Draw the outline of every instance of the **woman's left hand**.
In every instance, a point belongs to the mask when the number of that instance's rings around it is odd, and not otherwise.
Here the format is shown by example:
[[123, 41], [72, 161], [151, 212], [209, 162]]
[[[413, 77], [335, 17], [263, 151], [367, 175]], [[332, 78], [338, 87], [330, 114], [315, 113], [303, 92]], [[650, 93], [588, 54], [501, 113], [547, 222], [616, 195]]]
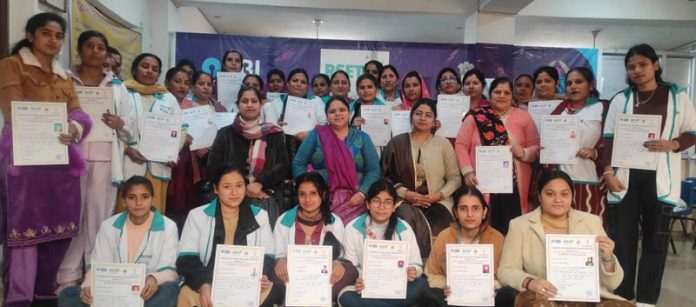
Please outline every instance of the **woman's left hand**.
[[340, 280], [343, 276], [345, 272], [345, 269], [341, 261], [337, 260], [334, 260], [332, 264], [332, 273], [330, 279], [330, 284], [333, 285]]
[[271, 286], [271, 283], [266, 275], [262, 275], [261, 281], [260, 283], [261, 291], [265, 291], [267, 289]]
[[596, 159], [597, 157], [597, 151], [593, 148], [582, 148], [577, 152], [576, 156], [582, 159]]
[[615, 242], [608, 237], [606, 236], [597, 236], [596, 240], [598, 244], [600, 255], [605, 262], [610, 261], [612, 259], [615, 246]]
[[434, 193], [426, 195], [425, 196], [425, 201], [429, 203], [430, 204], [438, 203], [444, 199], [443, 194], [440, 192], [436, 192], [438, 193]]
[[78, 130], [76, 126], [71, 122], [70, 122], [68, 126], [68, 132], [66, 133], [61, 133], [59, 136], [59, 142], [64, 145], [69, 145], [75, 141], [76, 143], [78, 140]]
[[171, 168], [173, 168], [177, 166], [178, 164], [178, 162], [176, 161], [170, 161], [166, 163], [166, 167], [167, 166]]
[[355, 127], [359, 127], [365, 124], [365, 119], [361, 117], [357, 117], [353, 120], [353, 124], [351, 124]]
[[254, 198], [258, 198], [258, 195], [263, 192], [263, 186], [261, 183], [257, 182], [252, 182], [247, 185], [246, 192], [247, 196]]
[[354, 206], [359, 205], [364, 203], [365, 199], [362, 193], [358, 192], [357, 192], [348, 200], [347, 204], [351, 206]]
[[515, 145], [512, 145], [510, 150], [512, 154], [515, 159], [521, 160], [524, 158], [525, 154], [524, 148], [517, 144], [513, 144]]
[[409, 282], [414, 281], [417, 277], [417, 271], [415, 267], [408, 267], [407, 270], [407, 277]]
[[308, 131], [302, 131], [304, 132], [300, 132], [296, 134], [295, 133], [295, 138], [300, 141], [302, 141], [307, 137], [308, 133]]
[[194, 151], [194, 154], [200, 159], [204, 158], [209, 152], [211, 150], [208, 148], [201, 148], [199, 149]]
[[155, 277], [151, 275], [150, 275], [146, 277], [145, 286], [141, 293], [141, 298], [144, 300], [148, 300], [156, 293], [158, 289], [158, 285], [157, 281]]
[[673, 151], [677, 150], [680, 146], [679, 142], [675, 140], [652, 140], [644, 142], [643, 146], [649, 150], [647, 151], [654, 152], [666, 152]]

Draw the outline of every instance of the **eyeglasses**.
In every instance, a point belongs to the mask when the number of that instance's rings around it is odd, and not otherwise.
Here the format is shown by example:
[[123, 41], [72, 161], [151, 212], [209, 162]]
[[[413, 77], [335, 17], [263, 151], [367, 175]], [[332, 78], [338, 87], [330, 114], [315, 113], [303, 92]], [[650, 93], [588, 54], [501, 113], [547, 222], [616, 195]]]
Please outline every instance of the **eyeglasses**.
[[441, 78], [440, 81], [441, 83], [454, 82], [456, 83], [458, 80], [457, 78], [453, 76], [454, 77], [445, 78]]
[[378, 198], [374, 198], [369, 201], [369, 203], [370, 205], [375, 207], [388, 208], [394, 206], [394, 201], [390, 199], [386, 200], [382, 200]]
[[414, 117], [419, 117], [432, 118], [434, 117], [434, 113], [430, 112], [415, 111], [414, 114], [413, 112]]

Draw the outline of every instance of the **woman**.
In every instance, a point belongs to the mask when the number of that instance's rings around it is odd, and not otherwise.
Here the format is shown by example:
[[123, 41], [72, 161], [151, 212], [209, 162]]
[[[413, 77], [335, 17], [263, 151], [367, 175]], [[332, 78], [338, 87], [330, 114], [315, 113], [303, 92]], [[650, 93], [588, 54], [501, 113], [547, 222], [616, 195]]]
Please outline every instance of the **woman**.
[[[66, 21], [55, 13], [41, 13], [30, 17], [25, 27], [26, 38], [15, 45], [10, 56], [0, 61], [0, 106], [5, 124], [0, 140], [0, 208], [4, 213], [2, 219], [3, 229], [4, 265], [3, 274], [5, 283], [3, 300], [6, 306], [30, 306], [35, 296], [54, 296], [54, 284], [57, 270], [70, 243], [68, 239], [77, 235], [80, 215], [80, 174], [87, 169], [78, 145], [89, 133], [93, 121], [81, 109], [73, 83], [55, 58], [61, 50], [66, 29]], [[68, 126], [56, 141], [68, 147], [69, 164], [54, 166], [13, 166], [12, 149], [12, 116], [11, 101], [31, 101], [65, 103], [68, 114]]]
[[247, 74], [244, 78], [242, 82], [244, 86], [256, 88], [255, 89], [260, 92], [263, 93], [264, 86], [264, 83], [261, 77], [261, 76], [254, 74]]
[[[150, 161], [139, 152], [140, 139], [145, 122], [145, 113], [149, 112], [175, 116], [181, 116], [181, 110], [175, 96], [168, 92], [166, 88], [156, 83], [160, 75], [161, 61], [156, 55], [148, 53], [139, 54], [134, 60], [131, 67], [133, 79], [125, 81], [124, 84], [128, 90], [129, 104], [123, 108], [127, 121], [132, 123], [130, 132], [131, 138], [125, 151], [124, 164], [124, 177], [129, 178], [135, 175], [146, 176], [152, 183], [155, 191], [154, 198], [154, 205], [161, 213], [165, 213], [168, 182], [171, 180], [171, 168], [177, 165], [177, 161], [171, 161], [166, 163]], [[180, 142], [180, 150], [184, 142]]]
[[316, 74], [312, 79], [312, 92], [314, 96], [321, 98], [325, 104], [330, 96], [330, 89], [329, 85], [331, 82], [329, 76], [325, 74]]
[[372, 75], [375, 79], [379, 79], [379, 77], [383, 69], [383, 64], [380, 62], [376, 60], [370, 60], [364, 64], [363, 70], [363, 74], [367, 74]]
[[529, 114], [512, 106], [512, 84], [508, 78], [496, 78], [492, 83], [489, 93], [491, 100], [490, 105], [472, 109], [466, 117], [458, 134], [455, 147], [464, 182], [467, 186], [474, 187], [478, 185], [475, 172], [476, 158], [476, 146], [511, 146], [511, 151], [513, 158], [513, 194], [491, 194], [490, 199], [492, 219], [492, 227], [506, 235], [510, 220], [529, 211], [528, 204], [528, 197], [531, 175], [531, 163], [537, 159], [539, 146], [539, 136], [534, 123]]
[[342, 242], [345, 229], [339, 217], [331, 212], [330, 208], [328, 186], [322, 176], [314, 171], [298, 176], [295, 180], [299, 205], [281, 215], [277, 222], [274, 230], [276, 263], [275, 264], [275, 273], [282, 282], [287, 284], [289, 280], [287, 268], [287, 250], [289, 244], [302, 245], [324, 245], [331, 246], [333, 250], [333, 259], [331, 277], [330, 281], [332, 285], [332, 296], [335, 301], [340, 290], [353, 283], [358, 276], [358, 272], [351, 262], [343, 259], [343, 247]]
[[225, 52], [222, 58], [222, 72], [234, 72], [238, 73], [243, 71], [243, 56], [239, 50], [232, 49]]
[[[433, 133], [437, 116], [437, 110], [435, 101], [427, 99], [421, 99], [415, 104], [410, 113], [410, 119], [413, 128], [411, 132], [395, 136], [387, 145], [381, 157], [381, 164], [384, 176], [392, 182], [400, 198], [405, 200], [408, 204], [404, 203], [399, 207], [399, 211], [404, 210], [400, 207], [409, 205], [421, 208], [432, 230], [432, 236], [437, 236], [441, 231], [449, 226], [451, 221], [452, 194], [461, 184], [461, 178], [454, 150], [445, 137], [438, 136]], [[408, 221], [412, 219], [399, 215]]]
[[378, 79], [379, 83], [378, 99], [393, 107], [401, 104], [401, 93], [398, 88], [399, 82], [399, 75], [397, 69], [392, 65], [387, 65], [383, 67]]
[[[178, 233], [176, 223], [160, 214], [153, 206], [154, 191], [151, 182], [143, 176], [133, 176], [123, 183], [121, 196], [126, 204], [126, 211], [113, 216], [102, 223], [98, 233], [91, 261], [93, 263], [143, 263], [146, 267], [146, 278], [140, 296], [145, 302], [145, 306], [151, 307], [168, 306], [172, 307], [176, 306], [176, 297], [179, 291], [178, 281], [179, 277], [175, 269], [176, 253], [178, 241]], [[81, 286], [72, 286], [60, 292], [57, 305], [66, 307], [81, 306], [88, 306], [94, 303], [91, 291], [93, 276], [93, 272], [89, 269]]]
[[68, 72], [75, 86], [109, 88], [113, 94], [113, 106], [109, 109], [115, 113], [106, 113], [102, 115], [101, 120], [104, 124], [115, 132], [109, 141], [94, 141], [88, 140], [79, 144], [87, 162], [87, 174], [80, 179], [80, 188], [83, 192], [81, 197], [79, 233], [72, 240], [58, 272], [56, 281], [59, 285], [58, 294], [63, 287], [77, 285], [78, 280], [82, 278], [84, 264], [89, 262], [99, 228], [102, 222], [112, 215], [117, 196], [117, 190], [116, 185], [123, 181], [121, 164], [123, 157], [124, 141], [128, 140], [126, 123], [120, 118], [122, 106], [128, 103], [128, 94], [121, 81], [111, 72], [104, 72], [103, 66], [107, 56], [108, 41], [102, 33], [95, 31], [86, 31], [79, 35], [77, 46], [78, 54], [81, 60], [79, 65], [74, 66], [72, 70]]
[[395, 110], [411, 110], [414, 104], [419, 100], [424, 98], [429, 100], [431, 97], [428, 91], [427, 85], [422, 77], [419, 73], [415, 71], [411, 71], [403, 78], [402, 83], [401, 104], [392, 108]]
[[474, 110], [484, 106], [489, 106], [489, 103], [483, 93], [487, 83], [486, 82], [484, 74], [480, 70], [476, 69], [472, 69], [463, 74], [462, 81], [463, 85], [462, 90], [465, 95], [470, 97], [470, 110]]
[[[612, 168], [609, 164], [604, 167], [603, 180], [609, 192], [607, 196], [610, 207], [608, 215], [609, 234], [617, 243], [616, 253], [618, 258], [626, 267], [626, 277], [616, 293], [628, 299], [636, 298], [638, 303], [655, 305], [659, 295], [669, 239], [669, 225], [672, 208], [680, 199], [681, 177], [680, 152], [696, 144], [696, 117], [692, 103], [683, 88], [663, 81], [659, 58], [652, 47], [646, 44], [632, 46], [625, 57], [625, 65], [629, 87], [615, 96], [609, 107], [604, 128], [604, 161], [611, 161], [615, 128], [615, 119], [618, 114], [645, 114], [662, 116], [662, 132], [653, 139], [645, 142], [644, 147], [657, 155], [657, 167], [656, 171], [621, 168]], [[637, 277], [637, 291], [634, 292], [634, 286], [639, 224], [642, 235], [641, 255]], [[620, 154], [631, 155], [631, 151]]]
[[569, 175], [573, 181], [575, 196], [572, 208], [600, 216], [606, 226], [606, 201], [605, 192], [600, 187], [600, 175], [603, 168], [600, 157], [603, 148], [602, 135], [602, 125], [605, 106], [608, 106], [608, 101], [599, 100], [599, 93], [596, 89], [594, 75], [590, 69], [583, 67], [576, 67], [569, 71], [566, 78], [566, 99], [550, 114], [555, 115], [576, 115], [580, 120], [578, 137], [580, 147], [576, 155], [578, 160], [577, 164], [560, 164], [555, 166]]
[[244, 86], [239, 90], [237, 105], [240, 111], [232, 124], [219, 130], [213, 144], [208, 161], [208, 169], [213, 170], [227, 164], [233, 165], [239, 169], [244, 170], [248, 173], [247, 179], [249, 183], [246, 189], [248, 201], [261, 206], [267, 211], [272, 226], [280, 212], [283, 180], [288, 173], [290, 163], [285, 150], [284, 135], [281, 128], [274, 123], [266, 122], [261, 115], [262, 104], [260, 92], [253, 88]]
[[527, 110], [529, 101], [531, 100], [533, 94], [534, 84], [532, 76], [525, 74], [521, 74], [516, 77], [513, 82], [514, 86], [513, 97], [514, 98], [513, 102], [515, 106], [523, 110]]
[[369, 188], [368, 197], [367, 212], [361, 215], [346, 226], [345, 243], [346, 259], [352, 262], [356, 268], [361, 268], [364, 261], [363, 256], [363, 248], [365, 239], [382, 240], [396, 240], [409, 242], [409, 253], [407, 262], [407, 288], [406, 299], [401, 300], [383, 299], [363, 299], [360, 294], [366, 286], [362, 278], [356, 278], [354, 288], [350, 287], [344, 290], [339, 297], [340, 306], [352, 307], [365, 306], [410, 306], [420, 300], [427, 285], [426, 279], [422, 278], [422, 262], [420, 252], [413, 232], [409, 225], [394, 214], [397, 196], [393, 186], [385, 180], [378, 180]]
[[191, 84], [193, 84], [192, 93], [192, 101], [200, 105], [204, 105], [206, 104], [212, 108], [216, 112], [228, 112], [219, 100], [214, 99], [212, 94], [213, 90], [213, 80], [211, 75], [206, 72], [198, 71], [192, 74]]
[[345, 224], [364, 212], [365, 194], [369, 188], [380, 176], [379, 161], [375, 147], [367, 134], [357, 129], [350, 127], [348, 123], [350, 115], [348, 102], [342, 97], [332, 96], [325, 108], [329, 123], [325, 125], [319, 125], [311, 132], [299, 148], [291, 166], [294, 178], [306, 172], [310, 164], [314, 171], [318, 172], [329, 182], [329, 192], [331, 204], [331, 211], [339, 216]]
[[268, 88], [267, 93], [282, 93], [286, 92], [285, 75], [280, 69], [274, 68], [269, 71], [266, 76], [266, 81]]
[[[624, 277], [623, 269], [613, 252], [615, 243], [607, 237], [600, 219], [595, 215], [571, 209], [574, 193], [570, 177], [562, 171], [552, 171], [546, 170], [542, 174], [538, 185], [539, 189], [540, 207], [533, 211], [515, 219], [510, 222], [510, 230], [505, 240], [497, 276], [503, 285], [512, 287], [521, 292], [514, 301], [516, 306], [634, 306], [621, 297], [611, 293], [621, 282]], [[601, 263], [599, 274], [601, 303], [586, 303], [550, 301], [557, 293], [557, 288], [546, 279], [547, 271], [545, 260], [545, 234], [585, 234], [596, 235]]]
[[184, 279], [184, 283], [177, 300], [177, 307], [212, 307], [211, 290], [215, 261], [217, 244], [255, 246], [264, 247], [266, 256], [264, 257], [263, 274], [261, 278], [261, 306], [272, 306], [282, 301], [282, 293], [269, 281], [268, 276], [272, 273], [274, 245], [271, 229], [266, 211], [249, 204], [246, 191], [247, 180], [241, 169], [231, 165], [223, 165], [216, 169], [212, 177], [214, 190], [217, 198], [208, 204], [194, 209], [190, 212], [183, 230], [179, 244], [179, 255], [176, 263], [177, 271]]
[[346, 98], [350, 104], [351, 100], [349, 94], [351, 87], [350, 78], [346, 72], [342, 70], [338, 70], [331, 75], [331, 93], [333, 96], [337, 96]]
[[438, 94], [453, 95], [461, 94], [460, 90], [462, 86], [458, 73], [453, 69], [449, 67], [444, 67], [438, 74], [436, 81], [435, 87], [438, 92]]
[[534, 98], [531, 100], [553, 100], [558, 99], [556, 93], [556, 89], [559, 84], [559, 76], [558, 71], [553, 67], [547, 66], [543, 66], [536, 69], [533, 75], [534, 83]]
[[[451, 244], [493, 244], [494, 257], [493, 268], [498, 269], [504, 241], [504, 237], [501, 233], [489, 226], [490, 214], [490, 208], [481, 192], [477, 189], [466, 186], [462, 186], [455, 191], [453, 197], [455, 205], [451, 210], [455, 220], [450, 226], [438, 235], [426, 264], [425, 271], [429, 285], [424, 296], [423, 304], [427, 306], [448, 306], [445, 299], [451, 294], [451, 290], [447, 283], [447, 272], [446, 245]], [[502, 287], [496, 282], [495, 306], [509, 306], [513, 304], [516, 293], [511, 287]]]
[[350, 110], [352, 113], [350, 125], [359, 128], [365, 123], [365, 119], [361, 117], [361, 107], [364, 105], [386, 105], [377, 98], [377, 80], [372, 75], [364, 74], [357, 79], [357, 88], [359, 99], [350, 104]]

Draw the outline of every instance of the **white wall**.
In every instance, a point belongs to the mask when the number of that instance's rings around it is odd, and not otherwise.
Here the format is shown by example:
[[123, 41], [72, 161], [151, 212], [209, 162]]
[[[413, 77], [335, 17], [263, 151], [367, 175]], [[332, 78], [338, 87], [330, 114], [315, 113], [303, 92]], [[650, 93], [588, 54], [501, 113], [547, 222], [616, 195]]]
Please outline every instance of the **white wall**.
[[204, 33], [217, 33], [217, 32], [198, 9], [194, 7], [181, 7], [177, 8], [173, 3], [169, 2], [168, 9], [169, 20], [168, 21], [168, 26], [169, 32], [181, 32]]

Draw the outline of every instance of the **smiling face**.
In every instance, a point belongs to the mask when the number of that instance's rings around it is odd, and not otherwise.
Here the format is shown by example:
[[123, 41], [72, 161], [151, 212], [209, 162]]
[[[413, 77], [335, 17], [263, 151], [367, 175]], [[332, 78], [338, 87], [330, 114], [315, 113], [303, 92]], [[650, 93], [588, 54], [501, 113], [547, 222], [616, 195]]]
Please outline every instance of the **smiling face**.
[[502, 83], [497, 84], [491, 93], [491, 105], [499, 114], [504, 113], [511, 108], [512, 104], [512, 90], [509, 83], [505, 82], [500, 82]]
[[298, 199], [300, 207], [304, 214], [308, 216], [314, 216], [319, 213], [322, 202], [322, 196], [315, 185], [311, 182], [304, 182], [299, 185], [298, 190]]
[[244, 121], [253, 121], [258, 119], [260, 115], [261, 109], [261, 102], [259, 98], [256, 94], [254, 90], [250, 89], [245, 90], [237, 103], [239, 110], [240, 115]]
[[44, 26], [40, 27], [33, 33], [27, 33], [26, 36], [32, 45], [32, 53], [52, 58], [58, 55], [62, 46], [64, 39], [64, 32], [60, 24], [49, 20]]
[[152, 206], [153, 200], [153, 196], [152, 194], [145, 184], [137, 184], [130, 187], [126, 193], [124, 199], [126, 205], [126, 209], [129, 215], [135, 218], [141, 218], [145, 216], [150, 212]]
[[567, 215], [570, 209], [573, 198], [572, 188], [568, 184], [566, 181], [560, 178], [555, 178], [557, 179], [550, 180], [541, 190], [539, 197], [541, 209], [543, 213], [551, 217], [557, 218], [561, 218]]
[[481, 81], [479, 80], [477, 76], [472, 74], [472, 75], [468, 76], [464, 81], [463, 90], [465, 95], [473, 97], [481, 97], [482, 95], [483, 89], [483, 85]]
[[290, 77], [288, 84], [288, 94], [297, 97], [305, 97], [308, 90], [307, 79], [305, 75], [301, 73], [296, 73]]
[[195, 83], [193, 88], [193, 92], [198, 101], [203, 102], [207, 101], [211, 98], [212, 92], [212, 78], [206, 74], [202, 74]]
[[558, 85], [558, 82], [552, 78], [549, 74], [545, 72], [538, 73], [535, 83], [535, 89], [537, 96], [541, 99], [550, 100], [555, 98], [555, 90]]
[[244, 179], [239, 172], [234, 171], [226, 174], [220, 178], [220, 181], [214, 185], [214, 192], [217, 196], [220, 203], [229, 208], [238, 208], [244, 199], [246, 191], [246, 187]]
[[422, 98], [422, 94], [421, 85], [419, 78], [414, 76], [415, 77], [409, 77], [405, 78], [403, 86], [403, 92], [405, 97], [410, 101], [417, 101], [418, 99]]
[[347, 77], [343, 73], [339, 73], [334, 75], [331, 85], [331, 90], [332, 94], [336, 96], [347, 97], [350, 90], [350, 83]]
[[653, 62], [650, 58], [640, 55], [636, 54], [629, 58], [626, 65], [626, 69], [629, 80], [638, 86], [644, 85], [655, 81], [656, 72], [658, 71], [660, 66], [659, 62]]
[[487, 208], [483, 205], [477, 197], [473, 195], [465, 195], [460, 197], [455, 209], [455, 217], [459, 223], [460, 226], [466, 230], [478, 230], [488, 212]]
[[459, 86], [460, 88], [458, 77], [450, 71], [445, 71], [441, 76], [439, 82], [440, 92], [444, 94], [451, 95], [456, 94], [459, 90]]
[[154, 85], [159, 77], [160, 71], [159, 63], [155, 58], [150, 56], [146, 56], [138, 63], [136, 71], [134, 75], [134, 79], [144, 85]]
[[359, 82], [358, 87], [358, 94], [362, 102], [367, 103], [371, 103], [375, 100], [377, 93], [377, 89], [375, 85], [370, 79], [364, 79]]
[[521, 102], [528, 102], [531, 98], [533, 94], [533, 83], [531, 78], [525, 76], [516, 79], [514, 85], [514, 94], [517, 100]]
[[269, 92], [282, 92], [284, 87], [285, 83], [283, 79], [280, 75], [274, 74], [272, 75], [271, 75], [268, 81], [268, 84]]
[[586, 80], [582, 74], [576, 71], [573, 71], [566, 76], [566, 93], [569, 100], [574, 103], [579, 102], [584, 102], [589, 96], [592, 89], [592, 85]]
[[315, 78], [312, 84], [312, 92], [313, 92], [315, 96], [317, 96], [321, 97], [329, 95], [330, 91], [329, 85], [325, 79], [320, 77], [321, 78]]
[[172, 79], [167, 81], [166, 84], [167, 89], [180, 101], [184, 99], [188, 95], [190, 88], [190, 82], [188, 73], [182, 71], [178, 71], [172, 78]]
[[421, 104], [414, 110], [413, 115], [411, 119], [411, 123], [415, 131], [420, 132], [425, 132], [432, 133], [432, 130], [435, 126], [435, 121], [436, 119], [433, 111], [428, 104]]
[[372, 221], [378, 224], [383, 224], [389, 221], [390, 217], [394, 213], [395, 209], [395, 201], [391, 195], [387, 191], [382, 191], [376, 195], [376, 196], [369, 200], [367, 205], [370, 217]]
[[393, 70], [389, 68], [385, 68], [380, 78], [380, 85], [383, 90], [390, 93], [394, 91], [398, 83], [398, 78]]
[[80, 57], [82, 66], [97, 67], [103, 67], [105, 64], [107, 56], [107, 49], [106, 45], [103, 40], [99, 37], [92, 37], [87, 39], [79, 50], [78, 53]]
[[348, 121], [350, 114], [348, 107], [342, 102], [338, 100], [331, 101], [327, 110], [327, 118], [329, 123], [334, 130], [339, 130], [344, 128], [348, 126]]

